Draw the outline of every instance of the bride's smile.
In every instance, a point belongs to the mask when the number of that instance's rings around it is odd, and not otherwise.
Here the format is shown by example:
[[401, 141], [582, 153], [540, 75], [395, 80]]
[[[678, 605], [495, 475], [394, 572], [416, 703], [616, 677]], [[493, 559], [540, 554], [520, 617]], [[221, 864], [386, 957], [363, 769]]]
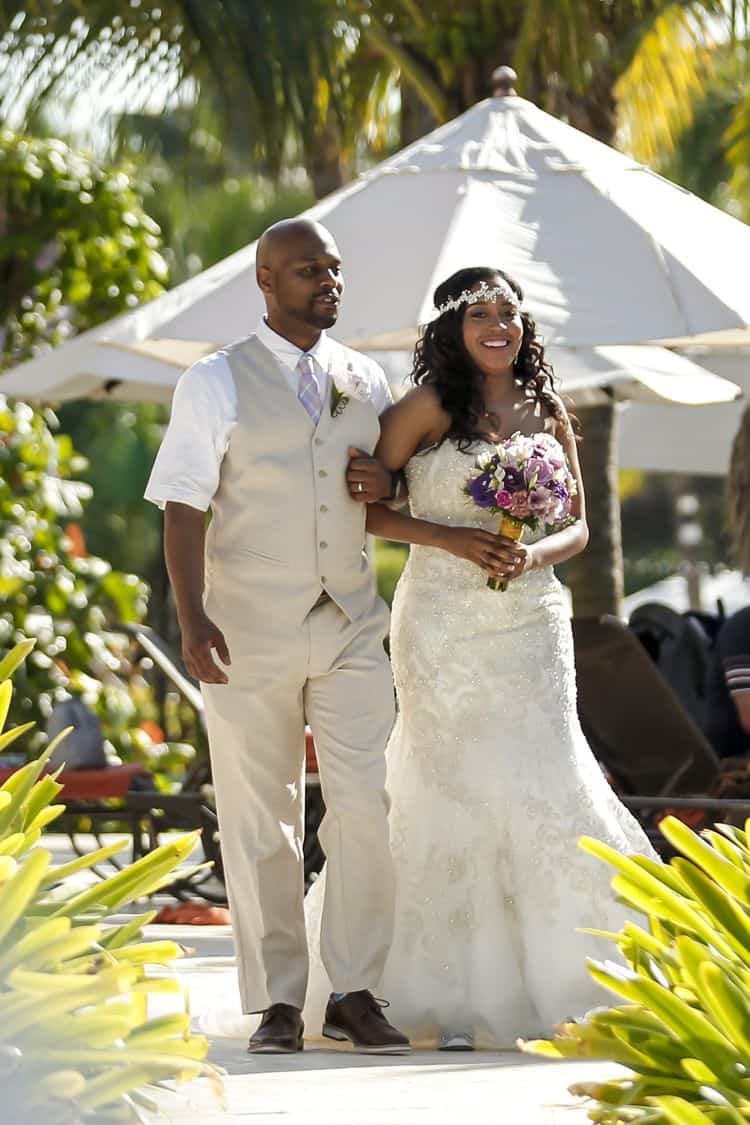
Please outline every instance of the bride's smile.
[[470, 359], [484, 376], [495, 377], [511, 373], [523, 339], [523, 326], [518, 305], [511, 302], [501, 295], [498, 299], [479, 302], [467, 306], [464, 314], [463, 329], [463, 343]]

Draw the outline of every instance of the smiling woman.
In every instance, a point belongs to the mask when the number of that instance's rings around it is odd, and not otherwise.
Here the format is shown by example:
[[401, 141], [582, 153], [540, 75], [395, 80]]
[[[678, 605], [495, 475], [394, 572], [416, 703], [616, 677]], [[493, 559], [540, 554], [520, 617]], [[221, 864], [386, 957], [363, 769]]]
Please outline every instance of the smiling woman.
[[434, 388], [450, 421], [445, 436], [456, 439], [462, 449], [478, 438], [508, 436], [512, 431], [544, 428], [539, 421], [545, 414], [561, 422], [564, 414], [555, 390], [552, 370], [545, 359], [543, 346], [537, 336], [534, 320], [522, 307], [523, 291], [515, 280], [498, 269], [475, 267], [457, 271], [437, 288], [434, 295], [438, 316], [428, 325], [416, 348], [413, 381], [418, 385], [428, 383]]
[[[415, 388], [384, 413], [376, 455], [390, 471], [404, 469], [409, 491], [410, 515], [374, 503], [368, 507], [367, 530], [412, 547], [393, 599], [390, 649], [400, 709], [387, 751], [391, 841], [396, 871], [395, 937], [376, 994], [388, 996], [397, 1022], [417, 1043], [451, 1050], [512, 1045], [525, 1028], [551, 1027], [568, 1013], [582, 1014], [600, 999], [585, 970], [585, 955], [597, 952], [597, 940], [575, 928], [607, 920], [605, 928], [618, 929], [627, 915], [609, 899], [608, 879], [580, 854], [575, 841], [584, 831], [632, 851], [650, 854], [649, 842], [606, 784], [581, 730], [576, 711], [572, 639], [567, 601], [551, 567], [584, 549], [587, 529], [575, 438], [516, 283], [499, 271], [476, 268], [455, 275], [435, 291], [437, 317], [426, 329], [416, 352]], [[555, 509], [550, 522], [535, 519], [526, 543], [497, 532], [502, 488], [512, 495], [519, 519], [534, 513], [532, 498], [543, 475], [565, 470], [565, 491], [548, 490]], [[331, 886], [324, 872], [306, 897], [312, 939], [311, 984], [306, 1018], [315, 1025], [330, 987], [317, 946], [320, 908]], [[467, 503], [466, 487], [480, 469], [495, 493], [489, 506]], [[516, 432], [517, 464], [496, 442]]]

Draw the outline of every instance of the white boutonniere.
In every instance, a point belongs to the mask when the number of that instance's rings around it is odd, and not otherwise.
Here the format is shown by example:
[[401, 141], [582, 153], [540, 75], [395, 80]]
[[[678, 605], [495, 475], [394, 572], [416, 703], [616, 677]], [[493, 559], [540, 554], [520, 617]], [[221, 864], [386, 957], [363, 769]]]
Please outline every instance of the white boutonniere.
[[343, 412], [352, 397], [361, 402], [368, 402], [370, 395], [369, 383], [366, 378], [354, 370], [353, 364], [349, 362], [344, 369], [331, 372], [331, 417], [337, 417]]

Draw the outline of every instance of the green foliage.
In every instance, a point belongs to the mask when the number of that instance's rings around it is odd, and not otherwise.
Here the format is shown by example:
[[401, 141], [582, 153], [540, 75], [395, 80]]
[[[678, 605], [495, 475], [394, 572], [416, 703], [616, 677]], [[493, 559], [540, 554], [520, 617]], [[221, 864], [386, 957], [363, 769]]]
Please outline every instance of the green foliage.
[[[33, 634], [38, 646], [19, 680], [12, 717], [19, 722], [34, 718], [42, 726], [55, 702], [69, 694], [80, 697], [101, 719], [105, 735], [118, 754], [173, 771], [176, 757], [184, 764], [188, 748], [159, 750], [141, 727], [142, 720], [158, 717], [150, 688], [129, 664], [125, 641], [109, 631], [111, 623], [141, 620], [146, 610], [147, 586], [134, 574], [124, 573], [70, 539], [84, 521], [92, 487], [79, 479], [88, 467], [67, 435], [60, 434], [52, 411], [36, 412], [24, 404], [8, 405], [0, 396], [0, 651], [23, 635]], [[9, 284], [0, 287], [0, 325], [4, 325], [4, 363], [21, 360], [161, 292], [165, 269], [157, 225], [144, 212], [133, 182], [123, 168], [109, 169], [55, 141], [39, 141], [5, 132], [0, 133], [0, 228], [8, 231], [0, 246], [0, 274]], [[105, 461], [107, 487], [101, 502], [101, 534], [94, 537], [105, 558], [117, 532], [126, 545], [120, 566], [138, 569], [148, 548], [154, 556], [159, 540], [158, 513], [146, 511], [139, 492], [136, 513], [121, 504], [122, 491], [142, 486], [148, 458], [158, 443], [162, 412], [157, 408], [137, 408], [136, 418], [150, 410], [150, 420], [136, 431], [126, 423], [135, 412], [105, 408], [109, 430], [99, 433], [93, 452]], [[31, 743], [37, 749], [44, 735], [37, 733]], [[128, 535], [123, 535], [122, 519], [126, 517]]]
[[395, 588], [408, 556], [408, 545], [382, 540], [376, 540], [375, 561], [378, 591], [380, 595], [390, 607], [392, 603]]
[[609, 934], [627, 965], [590, 962], [592, 977], [626, 1003], [610, 1009], [598, 1009], [581, 1022], [562, 1024], [554, 1041], [531, 1041], [523, 1049], [549, 1058], [605, 1058], [624, 1065], [630, 1074], [607, 1082], [581, 1083], [572, 1090], [597, 1102], [588, 1115], [602, 1125], [636, 1122], [652, 1125], [690, 1125], [701, 1122], [729, 1125], [750, 1120], [750, 821], [743, 828], [721, 824], [698, 835], [675, 817], [667, 817], [659, 826], [677, 855], [664, 866], [643, 856], [626, 857], [598, 841], [584, 837], [580, 846], [615, 869], [612, 887], [627, 906], [648, 918], [647, 930], [632, 920], [617, 934]]
[[[306, 153], [305, 166], [316, 181], [315, 157], [324, 151], [338, 185], [358, 137], [364, 131], [377, 143], [392, 73], [391, 65], [362, 41], [349, 17], [360, 7], [331, 0], [253, 0], [228, 5], [221, 0], [165, 0], [124, 4], [114, 0], [88, 0], [84, 7], [75, 0], [50, 5], [46, 0], [31, 0], [23, 5], [23, 16], [12, 6], [0, 11], [0, 55], [7, 59], [0, 88], [0, 114], [26, 104], [28, 116], [46, 101], [67, 102], [83, 89], [108, 104], [109, 93], [101, 77], [127, 73], [128, 101], [143, 107], [159, 88], [175, 90], [186, 75], [199, 83], [201, 96], [219, 111], [223, 130], [245, 154], [245, 170], [260, 166], [276, 177], [292, 151]], [[328, 188], [324, 169], [319, 194]]]
[[115, 568], [137, 574], [147, 582], [152, 591], [160, 583], [163, 566], [161, 541], [162, 521], [158, 509], [144, 502], [143, 495], [153, 462], [164, 432], [167, 410], [159, 404], [125, 404], [113, 402], [80, 400], [62, 405], [56, 410], [61, 430], [69, 437], [75, 449], [83, 452], [87, 464], [80, 469], [80, 476], [91, 488], [92, 494], [80, 518], [88, 550], [109, 560]]
[[[81, 874], [124, 848], [122, 840], [67, 864], [54, 865], [51, 852], [38, 845], [44, 829], [61, 814], [65, 806], [54, 802], [62, 787], [52, 774], [42, 773], [52, 746], [17, 772], [0, 789], [0, 1065], [4, 1119], [16, 1125], [72, 1125], [143, 1120], [142, 1111], [156, 1108], [141, 1087], [168, 1079], [183, 1081], [204, 1073], [217, 1080], [216, 1072], [203, 1062], [209, 1045], [203, 1037], [191, 1034], [187, 997], [178, 981], [167, 974], [171, 962], [183, 953], [172, 941], [142, 942], [142, 928], [155, 914], [134, 915], [125, 925], [110, 921], [111, 914], [170, 883], [175, 868], [186, 860], [197, 842], [197, 832], [173, 840], [109, 878], [81, 887]], [[28, 654], [34, 642], [22, 642], [0, 666], [0, 733], [11, 701], [10, 676]], [[149, 1012], [149, 998], [166, 993], [182, 994], [182, 1009], [161, 1017]], [[0, 737], [6, 743], [22, 732], [15, 728]]]
[[55, 702], [70, 693], [79, 696], [100, 715], [106, 733], [119, 750], [130, 750], [139, 718], [125, 683], [117, 678], [120, 662], [116, 639], [106, 632], [109, 621], [140, 621], [146, 609], [147, 587], [135, 576], [114, 571], [101, 557], [77, 555], [66, 527], [77, 524], [91, 489], [73, 478], [83, 468], [67, 436], [53, 434], [54, 414], [37, 412], [21, 402], [10, 406], [0, 394], [0, 599], [0, 651], [6, 650], [23, 636], [33, 636], [38, 644], [25, 669], [20, 674], [11, 717], [18, 722], [45, 720]]
[[0, 277], [4, 283], [0, 287], [0, 369], [33, 355], [40, 347], [58, 344], [68, 337], [161, 293], [167, 267], [160, 253], [159, 229], [144, 211], [132, 181], [125, 170], [105, 168], [87, 156], [73, 151], [59, 140], [42, 140], [0, 129]]

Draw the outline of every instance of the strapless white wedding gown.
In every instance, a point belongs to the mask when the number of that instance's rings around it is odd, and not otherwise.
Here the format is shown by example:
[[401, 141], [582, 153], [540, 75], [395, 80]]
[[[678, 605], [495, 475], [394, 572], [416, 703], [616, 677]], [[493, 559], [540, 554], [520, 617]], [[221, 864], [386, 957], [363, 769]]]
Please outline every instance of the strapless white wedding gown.
[[[623, 851], [655, 855], [643, 832], [609, 787], [586, 743], [577, 716], [572, 637], [565, 594], [550, 568], [535, 570], [513, 581], [505, 593], [488, 590], [484, 571], [441, 550], [417, 546], [412, 548], [394, 599], [390, 645], [400, 710], [387, 750], [393, 852], [397, 884], [394, 940], [377, 996], [389, 999], [388, 1018], [417, 1044], [434, 1045], [443, 1031], [472, 1033], [478, 1046], [512, 1046], [518, 1038], [549, 1033], [557, 1022], [609, 1001], [585, 970], [585, 956], [613, 957], [612, 944], [577, 932], [581, 928], [618, 930], [627, 916], [609, 888], [610, 870], [576, 847], [578, 837], [587, 833]], [[412, 514], [436, 523], [496, 528], [497, 519], [470, 504], [462, 490], [476, 460], [448, 442], [410, 460], [406, 468]], [[320, 958], [319, 936], [325, 869], [305, 898], [312, 970], [304, 1020], [309, 1037], [319, 1036], [330, 983]], [[237, 1036], [254, 1030], [259, 1017], [241, 1017], [233, 973], [212, 981], [214, 1006], [201, 1021], [204, 1031]]]
[[[391, 629], [391, 653], [400, 709], [387, 751], [392, 843], [397, 883], [394, 941], [377, 995], [390, 1001], [387, 1017], [419, 1043], [435, 1043], [443, 1030], [471, 1032], [480, 1046], [508, 1046], [518, 1038], [550, 1031], [556, 1022], [607, 1002], [607, 994], [592, 982], [585, 967], [586, 955], [612, 957], [612, 944], [577, 933], [577, 928], [619, 929], [627, 915], [610, 890], [610, 870], [577, 847], [578, 836], [589, 834], [623, 851], [655, 854], [640, 827], [612, 792], [586, 742], [577, 717], [572, 636], [564, 591], [550, 568], [534, 570], [510, 583], [506, 593], [488, 590], [483, 570], [435, 548], [413, 546], [395, 595]], [[412, 515], [438, 523], [496, 528], [497, 518], [473, 506], [462, 491], [477, 454], [466, 455], [449, 442], [411, 459], [406, 468]], [[316, 1034], [330, 986], [319, 957], [318, 938], [323, 874], [307, 895], [306, 906], [311, 947], [311, 976], [305, 1026]]]

